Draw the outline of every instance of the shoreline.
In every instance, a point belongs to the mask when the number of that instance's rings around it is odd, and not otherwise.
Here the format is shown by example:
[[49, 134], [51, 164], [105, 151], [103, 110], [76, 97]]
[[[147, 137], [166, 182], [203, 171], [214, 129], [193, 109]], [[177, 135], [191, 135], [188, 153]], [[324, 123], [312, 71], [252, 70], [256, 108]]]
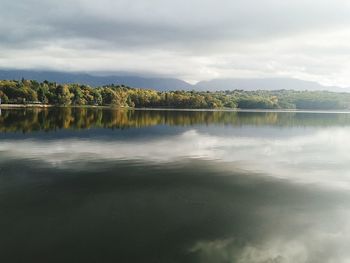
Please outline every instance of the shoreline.
[[0, 107], [0, 109], [5, 108], [45, 108], [54, 107], [54, 105], [42, 104], [1, 104]]
[[237, 109], [239, 108], [233, 109], [228, 108], [208, 109], [198, 109], [176, 108], [143, 108], [121, 107], [106, 106], [84, 105], [70, 105], [66, 106], [43, 104], [0, 104], [0, 109], [8, 109], [43, 108], [43, 109], [50, 108], [92, 108], [101, 109], [124, 110], [149, 111], [180, 111], [184, 112], [188, 111], [193, 112], [259, 112], [266, 113], [270, 112], [291, 113], [327, 113], [350, 114], [350, 110], [319, 110], [297, 109]]

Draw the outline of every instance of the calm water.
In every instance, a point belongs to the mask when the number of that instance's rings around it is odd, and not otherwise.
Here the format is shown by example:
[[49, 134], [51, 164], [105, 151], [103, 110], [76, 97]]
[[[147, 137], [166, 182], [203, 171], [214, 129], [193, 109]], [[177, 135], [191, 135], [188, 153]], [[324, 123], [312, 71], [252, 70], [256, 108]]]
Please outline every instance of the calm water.
[[45, 110], [2, 110], [0, 118], [0, 262], [138, 262], [211, 262], [267, 263], [290, 262], [350, 262], [350, 114], [322, 113], [281, 113], [129, 111], [66, 108]]

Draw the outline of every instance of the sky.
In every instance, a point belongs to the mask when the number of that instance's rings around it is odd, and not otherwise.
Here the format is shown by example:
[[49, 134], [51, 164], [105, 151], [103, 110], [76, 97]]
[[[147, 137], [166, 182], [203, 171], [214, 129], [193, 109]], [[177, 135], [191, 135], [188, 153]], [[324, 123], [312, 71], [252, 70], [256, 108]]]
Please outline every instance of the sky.
[[341, 0], [173, 0], [9, 0], [0, 0], [0, 69], [26, 69], [89, 72], [104, 74], [120, 72], [129, 73], [145, 76], [157, 76], [178, 78], [194, 83], [198, 81], [220, 78], [290, 77], [315, 81], [325, 85], [350, 86], [350, 1]]

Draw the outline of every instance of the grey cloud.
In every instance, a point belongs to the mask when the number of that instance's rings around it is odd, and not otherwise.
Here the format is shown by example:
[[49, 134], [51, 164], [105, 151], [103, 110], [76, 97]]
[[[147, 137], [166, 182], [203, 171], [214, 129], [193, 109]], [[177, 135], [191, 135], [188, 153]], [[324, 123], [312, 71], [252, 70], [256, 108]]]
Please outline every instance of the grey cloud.
[[316, 28], [331, 26], [348, 21], [347, 11], [343, 1], [332, 1], [331, 7], [329, 1], [308, 2], [300, 1], [289, 1], [285, 2], [270, 0], [261, 2], [253, 1], [142, 1], [129, 2], [125, 1], [55, 1], [30, 0], [19, 3], [14, 1], [3, 0], [1, 16], [4, 24], [8, 26], [2, 26], [2, 41], [17, 41], [44, 40], [67, 37], [68, 38], [97, 39], [127, 46], [133, 45], [140, 46], [151, 44], [159, 46], [176, 43], [185, 45], [192, 41], [196, 42], [205, 41], [210, 43], [223, 40], [234, 40], [238, 41], [243, 38], [253, 39], [264, 37], [273, 37]]
[[[139, 65], [143, 62], [146, 69], [152, 68], [155, 73], [175, 76], [189, 80], [198, 80], [224, 76], [233, 76], [286, 75], [296, 77], [303, 77], [313, 80], [344, 85], [347, 79], [344, 73], [348, 66], [339, 56], [347, 51], [344, 45], [339, 49], [339, 42], [346, 43], [350, 33], [342, 34], [334, 41], [332, 34], [347, 27], [350, 22], [348, 14], [350, 4], [344, 0], [329, 1], [325, 0], [317, 1], [240, 0], [236, 1], [220, 0], [163, 1], [157, 0], [115, 1], [107, 0], [93, 1], [89, 0], [61, 1], [27, 0], [18, 1], [0, 0], [0, 53], [7, 53], [7, 58], [0, 60], [0, 67], [49, 68], [62, 69], [62, 63], [67, 62], [72, 70], [111, 71], [143, 71]], [[315, 65], [324, 65], [327, 75], [319, 71]], [[100, 59], [100, 64], [91, 62], [91, 58]], [[51, 50], [60, 48], [60, 55]], [[340, 69], [335, 69], [334, 64], [342, 65]], [[331, 67], [326, 64], [334, 59]], [[270, 67], [274, 63], [278, 68]]]

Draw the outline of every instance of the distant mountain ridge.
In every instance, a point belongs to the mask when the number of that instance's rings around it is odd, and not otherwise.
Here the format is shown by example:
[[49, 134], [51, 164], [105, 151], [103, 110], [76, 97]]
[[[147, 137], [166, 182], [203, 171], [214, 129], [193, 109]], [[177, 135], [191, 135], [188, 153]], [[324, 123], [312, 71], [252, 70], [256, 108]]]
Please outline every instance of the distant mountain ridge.
[[277, 90], [282, 89], [305, 90], [313, 91], [320, 90], [326, 90], [338, 92], [350, 92], [350, 88], [343, 88], [332, 86], [324, 86], [316, 82], [302, 80], [290, 78], [263, 78], [245, 79], [241, 78], [229, 79], [216, 79], [208, 81], [201, 81], [194, 85], [182, 80], [174, 78], [159, 78], [132, 76], [120, 76], [114, 75], [104, 76], [100, 76], [84, 73], [73, 73], [49, 71], [19, 70], [0, 70], [0, 79], [14, 80], [27, 79], [42, 81], [46, 80], [59, 83], [76, 83], [94, 86], [100, 86], [112, 84], [121, 85], [123, 84], [131, 87], [155, 89], [160, 91], [175, 90], [217, 91], [238, 89], [245, 90]]
[[126, 85], [131, 87], [155, 89], [158, 90], [169, 90], [173, 89], [178, 90], [188, 90], [192, 88], [192, 85], [184, 81], [178, 79], [170, 78], [150, 78], [135, 76], [97, 76], [89, 74], [83, 73], [68, 73], [64, 72], [42, 71], [13, 70], [0, 70], [0, 79], [15, 80], [19, 80], [23, 78], [33, 80], [42, 81], [46, 80], [59, 83], [76, 83], [88, 85], [93, 86], [100, 86], [112, 84]]
[[306, 90], [310, 91], [325, 90], [340, 92], [349, 92], [350, 89], [343, 88], [332, 86], [324, 86], [316, 82], [302, 80], [298, 79], [288, 78], [267, 78], [245, 79], [238, 79], [216, 79], [208, 81], [202, 81], [196, 84], [196, 88], [199, 90], [231, 90], [237, 89], [248, 90], [278, 90], [282, 89], [291, 90]]

